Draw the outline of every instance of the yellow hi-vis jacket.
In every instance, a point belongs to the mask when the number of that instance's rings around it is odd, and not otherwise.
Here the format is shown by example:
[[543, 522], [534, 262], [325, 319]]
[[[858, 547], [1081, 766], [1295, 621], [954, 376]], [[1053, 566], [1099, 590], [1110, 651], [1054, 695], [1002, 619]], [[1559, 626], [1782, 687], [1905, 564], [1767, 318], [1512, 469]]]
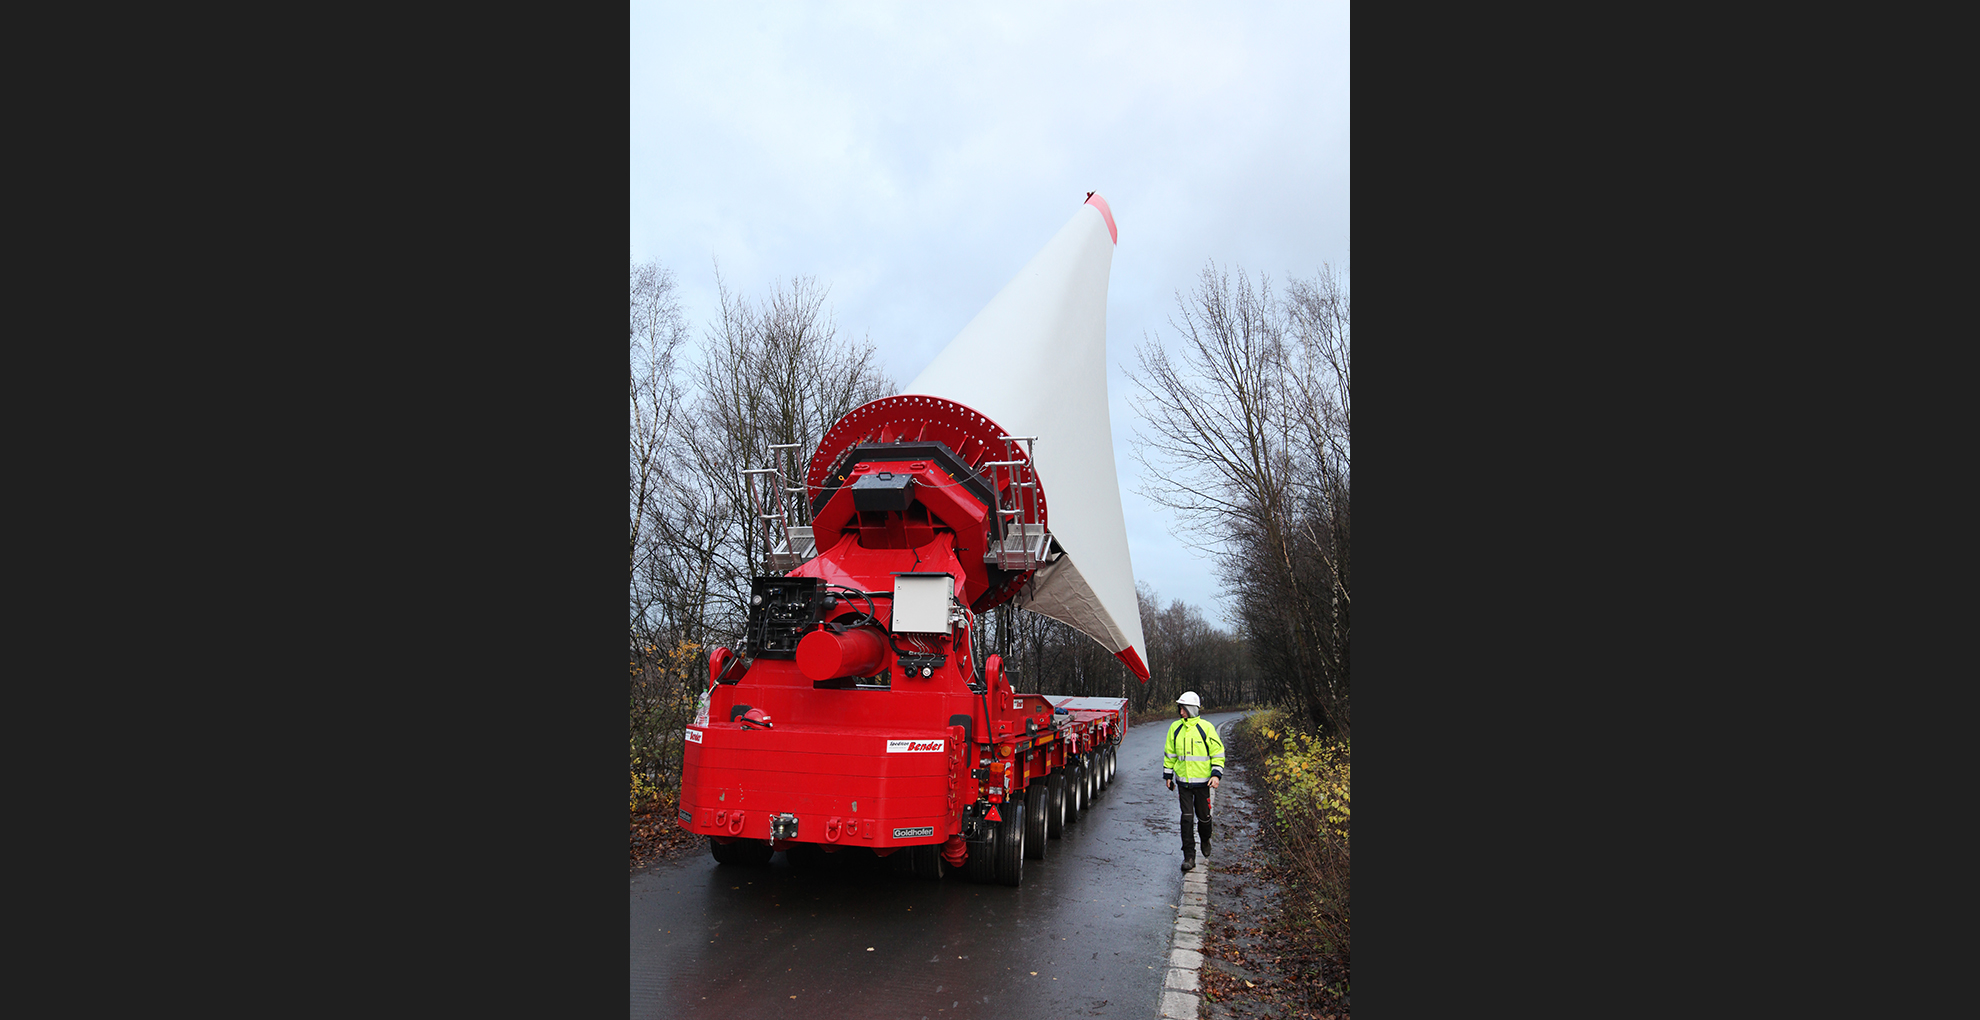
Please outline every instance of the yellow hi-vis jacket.
[[1212, 777], [1220, 778], [1225, 760], [1224, 745], [1214, 725], [1197, 717], [1173, 721], [1167, 735], [1163, 763], [1163, 778], [1166, 785], [1170, 780], [1188, 785], [1203, 785]]

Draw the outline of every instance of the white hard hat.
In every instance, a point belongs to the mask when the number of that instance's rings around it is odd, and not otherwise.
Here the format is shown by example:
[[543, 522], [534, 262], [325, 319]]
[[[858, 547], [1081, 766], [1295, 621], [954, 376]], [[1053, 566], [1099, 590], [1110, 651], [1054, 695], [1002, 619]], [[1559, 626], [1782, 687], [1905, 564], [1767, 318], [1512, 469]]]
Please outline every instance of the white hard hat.
[[1195, 692], [1184, 692], [1177, 700], [1177, 704], [1183, 705], [1191, 707], [1200, 708], [1201, 704], [1200, 700]]

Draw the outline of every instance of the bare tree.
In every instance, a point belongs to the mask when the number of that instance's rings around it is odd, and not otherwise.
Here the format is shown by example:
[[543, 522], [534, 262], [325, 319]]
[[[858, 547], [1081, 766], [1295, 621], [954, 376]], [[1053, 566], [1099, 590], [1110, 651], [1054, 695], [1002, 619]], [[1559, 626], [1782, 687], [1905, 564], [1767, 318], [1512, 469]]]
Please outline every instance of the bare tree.
[[[690, 344], [691, 335], [672, 272], [656, 263], [632, 266], [630, 327], [629, 570], [633, 753], [636, 771], [662, 786], [681, 755], [678, 734], [703, 686], [708, 645], [740, 639], [750, 578], [763, 563], [763, 532], [754, 519], [742, 470], [773, 465], [773, 446], [795, 444], [782, 458], [788, 488], [801, 487], [806, 458], [829, 427], [854, 406], [894, 393], [898, 386], [880, 371], [872, 342], [841, 339], [826, 303], [827, 289], [806, 276], [775, 285], [760, 302], [729, 290], [717, 271], [720, 308], [697, 347]], [[809, 500], [801, 493], [782, 493], [793, 523], [808, 523]]]
[[1314, 638], [1327, 700], [1343, 718], [1338, 728], [1345, 735], [1350, 667], [1351, 574], [1350, 507], [1351, 446], [1351, 363], [1350, 294], [1340, 271], [1325, 265], [1313, 279], [1290, 281], [1285, 309], [1289, 334], [1296, 340], [1299, 356], [1294, 363], [1298, 399], [1293, 402], [1299, 445], [1301, 498], [1298, 517], [1298, 541], [1322, 569], [1305, 587], [1318, 602]]
[[[720, 315], [706, 330], [695, 375], [699, 392], [694, 443], [689, 455], [708, 506], [722, 508], [724, 526], [709, 548], [721, 550], [716, 589], [732, 593], [731, 615], [740, 617], [749, 579], [763, 564], [764, 530], [755, 519], [744, 470], [776, 466], [784, 468], [786, 488], [801, 488], [809, 456], [830, 426], [854, 407], [897, 392], [899, 386], [881, 371], [871, 339], [841, 339], [826, 303], [828, 290], [809, 277], [795, 277], [788, 286], [774, 283], [768, 296], [758, 302], [730, 290], [717, 269]], [[778, 493], [791, 524], [809, 524], [810, 493]]]
[[689, 335], [686, 320], [681, 310], [672, 273], [657, 263], [648, 263], [631, 268], [630, 357], [630, 529], [629, 582], [637, 573], [641, 537], [651, 524], [664, 473], [663, 450], [680, 425], [681, 395], [674, 373], [675, 354]]
[[1139, 371], [1127, 373], [1137, 389], [1137, 454], [1146, 471], [1143, 495], [1180, 512], [1183, 539], [1215, 556], [1220, 577], [1237, 598], [1239, 616], [1268, 691], [1284, 683], [1283, 697], [1322, 728], [1344, 736], [1350, 731], [1348, 667], [1348, 312], [1346, 289], [1330, 271], [1311, 281], [1294, 281], [1289, 301], [1275, 300], [1268, 278], [1253, 283], [1241, 268], [1235, 281], [1211, 262], [1189, 294], [1177, 293], [1175, 356], [1153, 337], [1137, 350]]
[[666, 771], [672, 742], [662, 738], [677, 714], [684, 683], [683, 671], [699, 639], [700, 619], [692, 607], [691, 585], [682, 577], [693, 570], [681, 557], [688, 545], [679, 538], [684, 523], [675, 499], [683, 481], [672, 467], [689, 424], [676, 360], [690, 333], [671, 271], [657, 263], [633, 264], [630, 273], [629, 418], [629, 647], [631, 747], [634, 771], [655, 784]]

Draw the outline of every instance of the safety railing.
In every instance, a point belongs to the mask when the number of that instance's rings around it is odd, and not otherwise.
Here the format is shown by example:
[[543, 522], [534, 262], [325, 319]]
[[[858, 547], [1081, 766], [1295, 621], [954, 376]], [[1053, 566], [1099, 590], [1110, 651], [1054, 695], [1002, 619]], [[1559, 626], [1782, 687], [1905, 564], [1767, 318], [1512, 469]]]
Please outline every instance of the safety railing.
[[[1005, 459], [980, 463], [977, 467], [991, 471], [993, 487], [998, 493], [997, 513], [1002, 523], [1003, 536], [985, 551], [985, 562], [1007, 571], [1028, 571], [1043, 565], [1052, 540], [1046, 532], [1034, 462], [1036, 436], [1007, 436], [999, 436], [1004, 443]], [[1025, 443], [1025, 458], [1018, 458], [1013, 443]]]
[[[793, 524], [787, 509], [795, 496], [799, 505], [808, 508], [804, 486], [791, 487], [783, 468], [785, 450], [800, 449], [802, 444], [770, 444], [773, 467], [740, 470], [749, 493], [752, 516], [762, 528], [766, 570], [777, 572], [786, 572], [817, 556], [812, 527]], [[769, 498], [759, 501], [757, 476], [767, 476], [771, 491]], [[774, 512], [762, 513], [765, 503]]]

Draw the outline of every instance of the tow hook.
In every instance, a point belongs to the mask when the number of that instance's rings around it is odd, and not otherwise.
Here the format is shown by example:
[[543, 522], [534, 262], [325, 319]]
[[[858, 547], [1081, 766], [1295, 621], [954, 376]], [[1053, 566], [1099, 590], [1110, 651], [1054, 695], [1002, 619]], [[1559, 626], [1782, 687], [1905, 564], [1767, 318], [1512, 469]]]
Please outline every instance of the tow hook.
[[962, 821], [962, 834], [965, 840], [975, 841], [986, 837], [984, 820], [990, 806], [987, 801], [980, 800], [968, 808]]
[[771, 820], [771, 830], [772, 838], [778, 840], [785, 840], [796, 839], [798, 832], [798, 817], [788, 812], [774, 816]]

